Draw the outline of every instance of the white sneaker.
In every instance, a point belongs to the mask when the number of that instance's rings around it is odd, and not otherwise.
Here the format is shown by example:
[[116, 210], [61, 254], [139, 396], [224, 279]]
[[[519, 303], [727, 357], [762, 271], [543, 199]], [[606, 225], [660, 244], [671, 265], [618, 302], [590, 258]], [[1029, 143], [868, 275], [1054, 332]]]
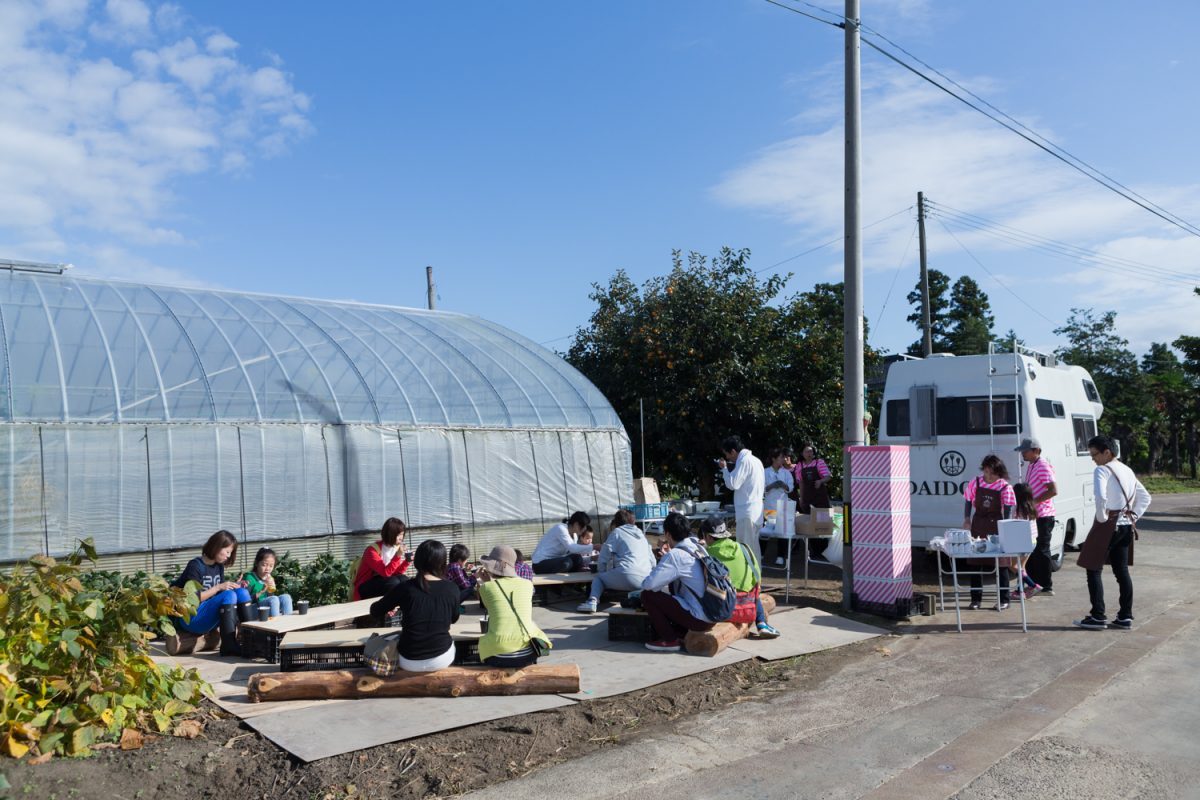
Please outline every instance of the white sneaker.
[[582, 613], [594, 613], [597, 611], [598, 603], [598, 599], [590, 599], [578, 605], [576, 611]]
[[775, 560], [775, 566], [780, 567], [785, 566], [786, 560], [782, 557], [777, 557]]

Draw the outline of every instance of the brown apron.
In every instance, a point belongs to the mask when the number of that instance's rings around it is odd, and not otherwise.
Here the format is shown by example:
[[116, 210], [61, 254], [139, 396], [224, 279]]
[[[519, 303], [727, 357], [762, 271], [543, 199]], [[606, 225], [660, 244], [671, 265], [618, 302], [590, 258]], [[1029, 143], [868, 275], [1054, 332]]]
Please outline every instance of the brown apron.
[[[1116, 531], [1118, 519], [1123, 512], [1132, 515], [1131, 501], [1118, 480], [1126, 505], [1122, 511], [1108, 511], [1105, 521], [1094, 521], [1086, 539], [1081, 548], [1077, 561], [1078, 566], [1091, 570], [1101, 570], [1108, 563], [1110, 543]], [[1134, 562], [1134, 542], [1138, 536], [1135, 524], [1128, 552], [1128, 565], [1132, 566]], [[1112, 471], [1109, 467], [1109, 473], [1115, 475]]]
[[821, 477], [815, 459], [811, 465], [800, 464], [802, 489], [801, 497], [804, 505], [799, 509], [801, 513], [810, 513], [811, 508], [830, 508], [830, 503], [828, 490], [825, 484], [817, 488], [816, 483]]
[[[984, 539], [998, 532], [998, 522], [1002, 517], [1002, 495], [999, 490], [984, 488], [977, 476], [976, 481], [976, 491], [973, 503], [974, 512], [971, 521], [971, 534], [974, 539]], [[966, 562], [970, 566], [980, 567], [984, 566], [989, 567], [996, 563], [991, 559], [970, 559]]]

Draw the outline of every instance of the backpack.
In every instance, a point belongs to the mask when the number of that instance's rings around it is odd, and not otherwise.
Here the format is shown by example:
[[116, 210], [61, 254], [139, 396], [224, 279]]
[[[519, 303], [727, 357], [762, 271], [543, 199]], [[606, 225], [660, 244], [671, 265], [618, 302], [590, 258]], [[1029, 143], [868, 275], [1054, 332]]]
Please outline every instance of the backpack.
[[[362, 561], [362, 554], [351, 561], [349, 569], [349, 581], [347, 598], [347, 602], [353, 601], [355, 590], [355, 583]], [[368, 547], [376, 549], [376, 552], [381, 554], [381, 549], [377, 543], [373, 543]]]
[[703, 551], [699, 552], [685, 551], [694, 556], [701, 565], [705, 580], [705, 588], [703, 596], [698, 595], [692, 590], [684, 585], [698, 600], [702, 610], [709, 621], [715, 622], [726, 621], [731, 617], [737, 603], [737, 593], [730, 581], [728, 568], [719, 560]]

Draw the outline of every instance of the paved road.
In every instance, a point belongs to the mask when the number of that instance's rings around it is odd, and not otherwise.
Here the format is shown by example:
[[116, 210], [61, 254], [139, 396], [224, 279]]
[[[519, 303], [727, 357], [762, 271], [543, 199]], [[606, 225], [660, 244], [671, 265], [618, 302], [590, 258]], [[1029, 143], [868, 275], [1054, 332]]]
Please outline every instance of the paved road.
[[[884, 642], [892, 655], [875, 654], [845, 667], [817, 689], [776, 695], [766, 702], [746, 703], [681, 723], [673, 732], [643, 739], [478, 792], [471, 797], [511, 800], [557, 796], [569, 785], [572, 800], [603, 798], [700, 800], [706, 798], [1032, 798], [1200, 798], [1200, 670], [1195, 667], [1200, 637], [1195, 596], [1200, 580], [1200, 495], [1158, 496], [1143, 524], [1134, 567], [1136, 628], [1132, 631], [1081, 631], [1069, 624], [1088, 609], [1083, 572], [1070, 561], [1057, 575], [1055, 598], [1037, 598], [1029, 604], [1030, 633], [1019, 632], [1019, 611], [970, 613], [965, 634], [955, 633], [953, 613], [918, 619], [909, 632]], [[1116, 583], [1107, 575], [1110, 606], [1115, 609]]]

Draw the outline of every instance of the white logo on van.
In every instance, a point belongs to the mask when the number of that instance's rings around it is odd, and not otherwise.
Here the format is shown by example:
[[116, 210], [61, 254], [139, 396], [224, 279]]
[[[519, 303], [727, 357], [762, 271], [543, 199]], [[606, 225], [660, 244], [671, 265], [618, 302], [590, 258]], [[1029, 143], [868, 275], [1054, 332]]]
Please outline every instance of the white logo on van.
[[944, 474], [951, 477], [959, 475], [965, 471], [966, 463], [964, 456], [957, 451], [950, 450], [944, 453], [940, 458], [939, 465]]

